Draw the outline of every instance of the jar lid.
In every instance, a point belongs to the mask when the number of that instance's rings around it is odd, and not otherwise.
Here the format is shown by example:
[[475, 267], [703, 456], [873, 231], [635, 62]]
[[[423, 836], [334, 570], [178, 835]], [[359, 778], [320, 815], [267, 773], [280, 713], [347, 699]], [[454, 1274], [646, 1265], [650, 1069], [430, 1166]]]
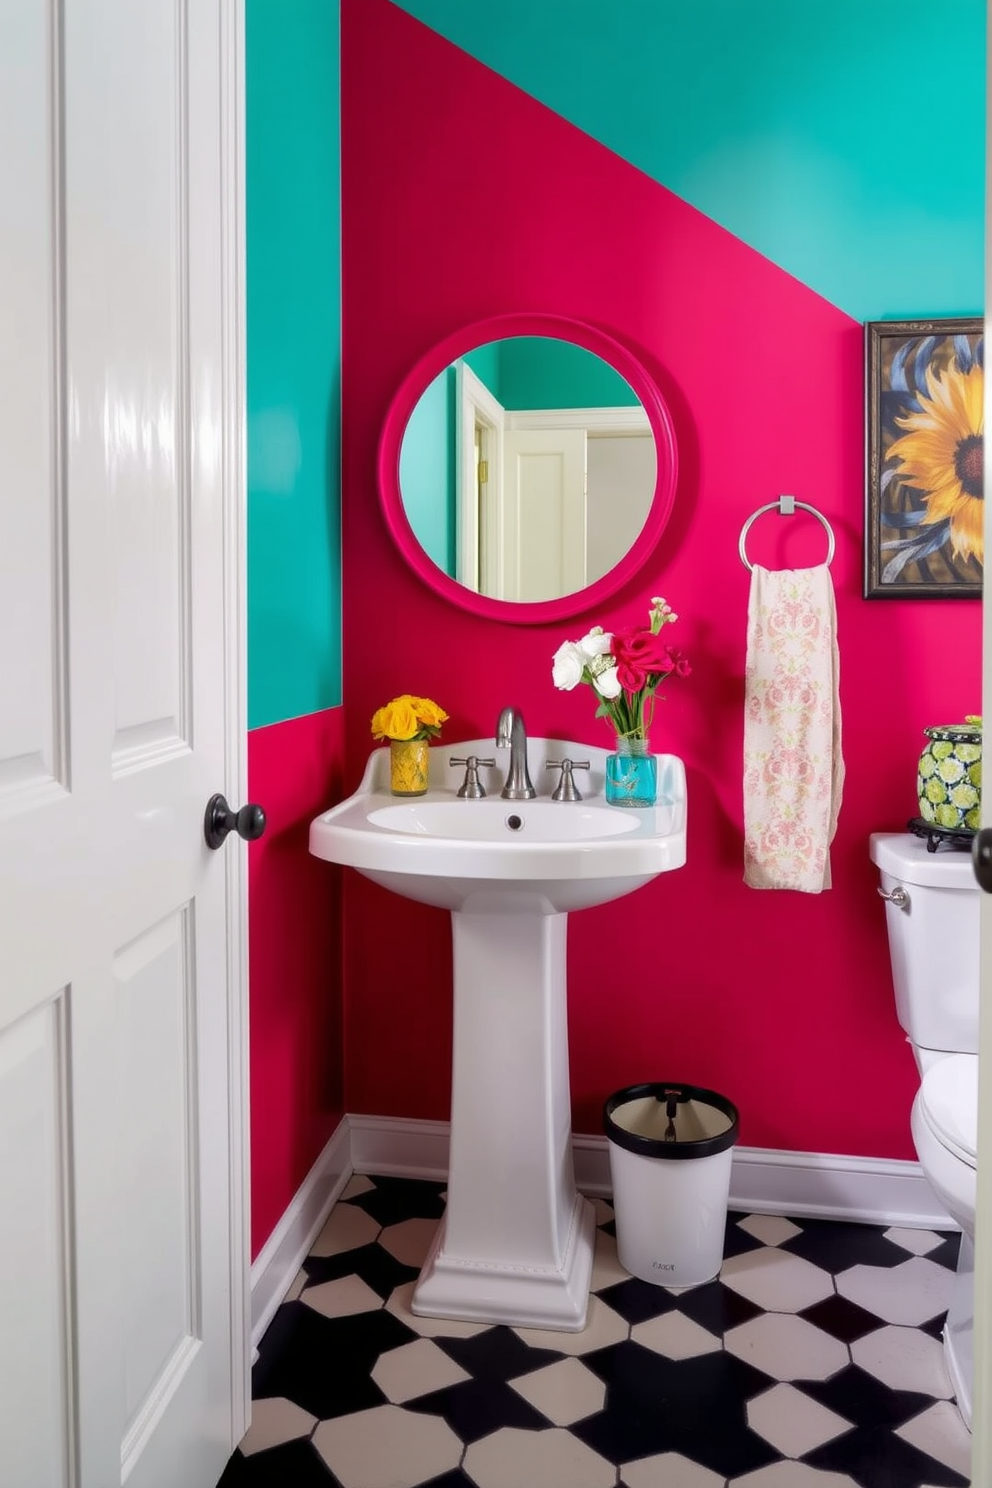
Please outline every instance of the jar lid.
[[930, 726], [923, 730], [924, 735], [930, 739], [953, 742], [982, 743], [982, 734], [981, 719], [977, 717], [969, 717], [964, 723]]

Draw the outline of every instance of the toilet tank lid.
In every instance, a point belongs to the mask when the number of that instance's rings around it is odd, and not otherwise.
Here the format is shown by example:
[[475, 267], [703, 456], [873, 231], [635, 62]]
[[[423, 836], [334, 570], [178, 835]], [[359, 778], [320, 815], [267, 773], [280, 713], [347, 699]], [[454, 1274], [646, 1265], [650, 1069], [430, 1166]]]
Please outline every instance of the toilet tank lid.
[[939, 847], [933, 852], [929, 851], [926, 840], [911, 833], [875, 833], [870, 836], [870, 855], [873, 862], [882, 870], [902, 882], [924, 886], [979, 890], [973, 872], [971, 854], [958, 848]]

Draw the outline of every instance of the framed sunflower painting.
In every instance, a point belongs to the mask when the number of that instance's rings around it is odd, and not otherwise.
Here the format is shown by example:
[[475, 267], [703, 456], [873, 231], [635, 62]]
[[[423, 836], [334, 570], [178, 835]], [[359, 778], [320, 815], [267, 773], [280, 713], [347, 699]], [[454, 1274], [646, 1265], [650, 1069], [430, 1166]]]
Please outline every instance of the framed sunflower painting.
[[867, 456], [865, 598], [980, 597], [983, 578], [983, 321], [978, 319], [868, 322], [866, 328]]

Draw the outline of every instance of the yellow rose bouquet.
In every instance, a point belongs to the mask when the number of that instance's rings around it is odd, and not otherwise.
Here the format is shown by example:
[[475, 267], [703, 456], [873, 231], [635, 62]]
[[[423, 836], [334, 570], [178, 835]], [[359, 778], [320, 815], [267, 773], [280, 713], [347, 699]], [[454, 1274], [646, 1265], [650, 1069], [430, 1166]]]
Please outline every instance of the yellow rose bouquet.
[[430, 699], [407, 694], [395, 698], [374, 713], [371, 724], [372, 734], [375, 739], [395, 741], [430, 740], [439, 736], [442, 724], [448, 719], [448, 714]]
[[429, 787], [429, 748], [431, 740], [438, 737], [448, 714], [431, 699], [406, 694], [395, 698], [374, 713], [371, 725], [373, 737], [379, 740], [388, 740], [390, 747], [390, 788], [394, 795], [415, 796], [424, 794]]

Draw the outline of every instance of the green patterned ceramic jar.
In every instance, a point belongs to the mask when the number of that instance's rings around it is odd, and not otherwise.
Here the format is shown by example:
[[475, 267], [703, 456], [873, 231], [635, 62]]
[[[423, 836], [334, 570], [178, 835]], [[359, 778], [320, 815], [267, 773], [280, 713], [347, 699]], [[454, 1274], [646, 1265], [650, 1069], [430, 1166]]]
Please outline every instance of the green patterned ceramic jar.
[[923, 730], [928, 742], [920, 757], [918, 772], [918, 794], [920, 814], [924, 821], [945, 829], [960, 830], [977, 830], [980, 824], [982, 754], [981, 717], [968, 716], [963, 724], [929, 727]]

